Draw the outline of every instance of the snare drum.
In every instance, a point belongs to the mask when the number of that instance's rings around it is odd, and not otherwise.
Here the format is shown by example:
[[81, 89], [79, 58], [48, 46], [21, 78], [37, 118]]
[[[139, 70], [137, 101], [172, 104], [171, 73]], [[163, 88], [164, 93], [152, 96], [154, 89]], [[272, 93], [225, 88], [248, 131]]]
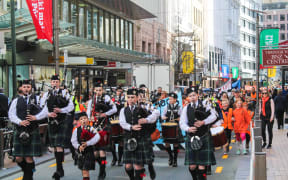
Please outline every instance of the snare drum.
[[219, 127], [211, 128], [210, 129], [211, 134], [213, 139], [214, 147], [221, 147], [225, 145], [226, 143], [227, 145], [227, 139], [224, 131], [224, 127], [220, 126]]
[[165, 142], [172, 141], [177, 141], [179, 128], [177, 123], [169, 122], [165, 123], [163, 123], [161, 124], [162, 128], [162, 135]]
[[120, 125], [120, 121], [118, 120], [112, 120], [111, 122], [110, 120], [111, 126], [111, 137], [112, 141], [114, 139], [120, 138], [123, 134], [123, 130], [121, 126]]

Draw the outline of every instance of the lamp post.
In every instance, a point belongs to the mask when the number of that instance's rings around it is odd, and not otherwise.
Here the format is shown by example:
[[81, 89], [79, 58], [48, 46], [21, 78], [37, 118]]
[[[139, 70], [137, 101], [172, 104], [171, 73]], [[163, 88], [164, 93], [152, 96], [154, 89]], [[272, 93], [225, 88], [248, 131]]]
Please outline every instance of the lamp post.
[[13, 96], [15, 96], [17, 92], [16, 75], [16, 38], [15, 21], [15, 1], [13, 0], [11, 2], [10, 0], [11, 6], [11, 31], [12, 47], [12, 78], [13, 92]]
[[53, 39], [53, 49], [55, 64], [55, 73], [58, 74], [59, 74], [59, 27], [58, 10], [58, 0], [53, 0], [53, 31], [54, 38]]

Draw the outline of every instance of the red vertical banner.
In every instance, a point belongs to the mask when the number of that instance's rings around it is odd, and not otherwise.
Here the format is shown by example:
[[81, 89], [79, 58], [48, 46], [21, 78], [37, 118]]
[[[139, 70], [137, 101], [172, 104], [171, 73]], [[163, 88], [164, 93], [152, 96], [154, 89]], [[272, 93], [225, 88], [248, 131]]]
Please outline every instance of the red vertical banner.
[[47, 39], [52, 45], [53, 41], [53, 20], [52, 11], [53, 6], [52, 4], [52, 0], [26, 0], [28, 7], [30, 11], [31, 16], [33, 20], [38, 39]]

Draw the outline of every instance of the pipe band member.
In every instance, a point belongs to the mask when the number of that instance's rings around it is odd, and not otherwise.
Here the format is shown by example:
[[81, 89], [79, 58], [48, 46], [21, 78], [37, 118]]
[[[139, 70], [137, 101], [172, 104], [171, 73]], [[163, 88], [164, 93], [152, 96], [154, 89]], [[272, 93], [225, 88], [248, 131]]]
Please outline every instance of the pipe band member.
[[[127, 99], [128, 106], [121, 109], [120, 114], [120, 123], [121, 127], [125, 130], [124, 139], [124, 146], [123, 163], [125, 163], [125, 169], [130, 179], [142, 180], [145, 175], [144, 173], [145, 171], [144, 165], [146, 164], [148, 165], [152, 163], [153, 159], [151, 150], [151, 146], [150, 146], [152, 142], [150, 134], [146, 125], [154, 123], [160, 115], [160, 113], [158, 110], [154, 110], [150, 116], [147, 111], [137, 104], [138, 98], [138, 89], [130, 89], [127, 91], [127, 95], [128, 101]], [[135, 170], [135, 176], [134, 173], [134, 168]]]
[[[178, 96], [176, 93], [172, 92], [168, 94], [169, 98], [169, 103], [164, 109], [163, 113], [162, 120], [165, 120], [165, 122], [174, 122], [178, 124], [179, 127], [180, 114], [181, 115], [182, 110], [181, 106], [177, 102]], [[178, 135], [176, 139], [164, 139], [166, 151], [168, 152], [169, 156], [169, 160], [168, 162], [169, 166], [177, 167], [177, 159], [179, 148], [179, 144], [184, 142], [184, 137], [183, 137], [181, 129], [178, 127]], [[173, 144], [173, 155], [172, 152], [171, 147], [170, 144]], [[174, 154], [174, 158], [173, 156]]]
[[101, 129], [103, 130], [99, 132], [99, 133], [101, 137], [100, 142], [96, 144], [95, 148], [95, 152], [96, 160], [100, 166], [98, 179], [105, 179], [106, 175], [106, 163], [107, 165], [106, 156], [106, 152], [109, 147], [109, 138], [110, 126], [110, 122], [108, 121], [110, 117], [111, 116], [117, 112], [117, 108], [116, 106], [111, 99], [109, 95], [105, 94], [104, 93], [103, 84], [99, 82], [95, 84], [94, 91], [94, 95], [90, 101], [89, 99], [87, 111], [88, 118], [92, 121], [94, 121], [94, 126], [96, 126]]
[[8, 114], [10, 120], [16, 127], [13, 136], [13, 145], [12, 156], [16, 157], [16, 162], [23, 172], [23, 180], [29, 180], [33, 179], [33, 173], [35, 169], [35, 163], [32, 157], [37, 157], [42, 155], [40, 135], [38, 126], [37, 122], [31, 119], [31, 115], [36, 115], [39, 111], [39, 109], [35, 108], [34, 105], [37, 104], [37, 98], [33, 95], [30, 94], [32, 89], [31, 80], [23, 80], [20, 85], [22, 90], [23, 96], [19, 96], [12, 101]]
[[82, 125], [74, 130], [71, 138], [71, 142], [77, 153], [78, 154], [77, 161], [78, 168], [82, 171], [83, 180], [90, 180], [90, 177], [89, 170], [95, 170], [95, 159], [93, 146], [100, 140], [100, 136], [98, 132], [96, 131], [90, 126], [88, 117], [86, 113], [87, 112], [83, 112], [78, 114], [79, 120], [81, 124]]
[[216, 160], [214, 154], [214, 149], [213, 144], [211, 138], [210, 129], [209, 125], [214, 122], [218, 118], [214, 111], [211, 110], [210, 106], [204, 106], [202, 102], [198, 99], [197, 88], [195, 87], [187, 89], [187, 94], [190, 101], [188, 105], [184, 107], [182, 113], [180, 117], [180, 128], [186, 132], [188, 136], [185, 143], [186, 148], [185, 157], [185, 165], [189, 165], [189, 170], [193, 179], [201, 180], [205, 180], [206, 178], [205, 166], [214, 165], [216, 164]]
[[50, 147], [53, 147], [57, 166], [56, 170], [52, 177], [52, 178], [57, 180], [64, 176], [64, 170], [62, 164], [64, 160], [64, 148], [68, 148], [70, 143], [71, 138], [71, 134], [68, 122], [73, 123], [68, 121], [67, 116], [68, 113], [74, 110], [74, 105], [71, 97], [67, 90], [63, 89], [60, 89], [60, 79], [59, 75], [53, 75], [51, 78], [51, 86], [53, 89], [45, 93], [41, 99], [40, 106], [44, 107], [40, 113], [32, 118], [38, 120], [43, 119], [48, 117], [48, 131]]

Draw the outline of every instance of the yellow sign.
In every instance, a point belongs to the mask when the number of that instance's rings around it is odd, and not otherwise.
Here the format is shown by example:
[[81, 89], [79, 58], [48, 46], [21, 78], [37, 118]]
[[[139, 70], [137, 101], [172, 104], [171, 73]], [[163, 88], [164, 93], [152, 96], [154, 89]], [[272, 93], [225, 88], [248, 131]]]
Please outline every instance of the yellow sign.
[[268, 71], [268, 77], [271, 78], [276, 76], [276, 66], [273, 66], [273, 68], [269, 68]]
[[182, 60], [183, 74], [188, 74], [192, 73], [192, 72], [194, 69], [194, 54], [190, 51], [184, 51], [182, 54]]

